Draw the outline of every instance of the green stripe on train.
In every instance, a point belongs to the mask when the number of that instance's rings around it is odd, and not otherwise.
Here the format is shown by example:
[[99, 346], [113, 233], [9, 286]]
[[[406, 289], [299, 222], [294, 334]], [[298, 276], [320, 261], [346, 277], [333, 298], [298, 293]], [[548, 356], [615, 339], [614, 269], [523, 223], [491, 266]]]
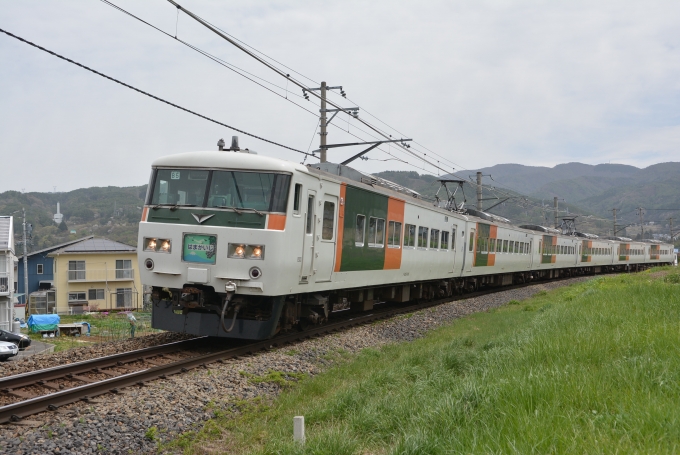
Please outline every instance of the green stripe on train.
[[[346, 189], [345, 202], [344, 225], [340, 271], [382, 270], [384, 268], [385, 248], [369, 247], [369, 221], [370, 217], [385, 219], [385, 232], [387, 228], [387, 221], [388, 197], [348, 185]], [[363, 246], [356, 246], [355, 241], [356, 237], [357, 215], [365, 215], [365, 233]]]
[[148, 211], [147, 222], [177, 224], [190, 225], [200, 225], [191, 214], [201, 215], [215, 215], [200, 224], [202, 226], [227, 227], [232, 227], [256, 229], [265, 229], [266, 215], [261, 215], [251, 212], [243, 212], [240, 214], [230, 211], [221, 211], [201, 209], [177, 209], [173, 211], [169, 208], [163, 207], [156, 209], [150, 207]]
[[476, 249], [474, 267], [483, 266], [488, 266], [488, 254], [486, 253], [483, 254], [482, 251], [488, 251], [489, 247], [490, 227], [492, 227], [488, 224], [481, 223], [477, 223], [478, 230], [477, 231], [477, 247]]

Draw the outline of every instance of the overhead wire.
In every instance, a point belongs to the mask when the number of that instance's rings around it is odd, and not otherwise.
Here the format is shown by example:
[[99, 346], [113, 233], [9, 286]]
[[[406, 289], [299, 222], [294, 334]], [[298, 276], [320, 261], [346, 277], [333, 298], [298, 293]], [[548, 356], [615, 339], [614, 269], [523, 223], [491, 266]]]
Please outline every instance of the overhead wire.
[[[282, 95], [261, 84], [242, 73], [248, 74], [282, 90], [288, 90], [261, 77], [240, 68], [208, 52], [165, 31], [108, 0], [99, 0], [103, 3], [123, 13], [148, 26], [170, 38], [175, 40], [219, 64], [236, 73], [282, 98], [289, 100]], [[403, 159], [395, 157], [393, 154], [378, 148], [378, 150], [391, 156], [396, 160], [420, 170], [427, 171], [427, 169], [413, 164]], [[317, 117], [319, 116], [312, 111], [297, 103], [290, 101], [296, 106]], [[356, 129], [375, 139], [380, 139], [367, 131], [355, 125]], [[244, 42], [230, 35], [229, 36], [259, 53], [266, 56], [267, 55], [248, 45]], [[295, 72], [312, 81], [313, 80], [292, 69], [270, 57], [266, 57]], [[365, 140], [365, 139], [347, 131], [346, 132], [358, 139]], [[345, 130], [334, 124], [330, 125], [345, 132]], [[210, 24], [224, 33], [227, 33], [215, 26]], [[311, 156], [317, 157], [313, 153]], [[302, 97], [294, 94], [295, 96]]]
[[308, 154], [302, 151], [262, 137], [232, 126], [178, 105], [169, 101], [114, 78], [75, 61], [27, 40], [3, 29], [0, 29], [0, 32], [40, 50], [84, 69], [104, 78], [114, 82], [132, 90], [178, 109], [209, 121], [254, 138], [271, 144], [276, 146], [303, 154]]

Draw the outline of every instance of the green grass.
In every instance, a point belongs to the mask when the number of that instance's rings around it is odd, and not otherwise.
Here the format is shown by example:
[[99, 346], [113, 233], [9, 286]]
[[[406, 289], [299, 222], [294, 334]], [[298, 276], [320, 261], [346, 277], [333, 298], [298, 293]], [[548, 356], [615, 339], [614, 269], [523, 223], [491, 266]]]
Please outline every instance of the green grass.
[[[173, 446], [187, 453], [328, 454], [570, 453], [679, 453], [680, 447], [680, 280], [676, 268], [663, 278], [645, 273], [597, 278], [581, 284], [553, 291], [491, 312], [478, 313], [437, 330], [414, 342], [364, 350], [357, 356], [287, 390], [272, 403], [258, 402], [236, 406], [237, 412], [219, 414], [200, 431], [182, 436]], [[292, 417], [304, 414], [307, 428], [307, 443], [302, 447], [292, 441]]]

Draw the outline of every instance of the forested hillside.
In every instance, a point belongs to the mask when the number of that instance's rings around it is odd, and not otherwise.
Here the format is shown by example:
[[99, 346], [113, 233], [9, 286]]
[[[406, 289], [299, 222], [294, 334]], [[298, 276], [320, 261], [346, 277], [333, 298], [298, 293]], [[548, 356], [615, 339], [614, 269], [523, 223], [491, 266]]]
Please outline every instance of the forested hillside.
[[[35, 251], [73, 239], [89, 235], [104, 237], [134, 246], [137, 241], [138, 224], [141, 216], [141, 209], [147, 185], [136, 187], [99, 187], [87, 188], [61, 193], [23, 193], [11, 191], [0, 194], [0, 215], [8, 215], [15, 212], [16, 234], [20, 236], [21, 209], [26, 208], [27, 222], [33, 224], [33, 235], [29, 251]], [[58, 226], [53, 222], [52, 218], [57, 209], [57, 201], [61, 206], [61, 212], [64, 216], [64, 221]]]

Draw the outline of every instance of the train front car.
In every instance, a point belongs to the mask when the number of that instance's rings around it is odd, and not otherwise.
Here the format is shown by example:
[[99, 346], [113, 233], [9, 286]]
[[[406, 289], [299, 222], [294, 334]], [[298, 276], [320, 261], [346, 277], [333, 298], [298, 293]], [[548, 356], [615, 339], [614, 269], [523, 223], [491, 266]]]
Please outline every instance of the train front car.
[[[302, 249], [301, 238], [286, 238], [287, 213], [292, 210], [293, 198], [290, 194], [294, 174], [307, 173], [306, 167], [276, 159], [258, 156], [247, 151], [215, 151], [186, 153], [160, 158], [153, 163], [148, 193], [139, 229], [138, 254], [142, 283], [151, 286], [152, 324], [154, 328], [200, 335], [249, 339], [264, 339], [273, 336], [279, 328], [287, 290], [281, 284], [296, 281], [297, 259], [290, 251]], [[290, 270], [296, 277], [286, 277]]]

